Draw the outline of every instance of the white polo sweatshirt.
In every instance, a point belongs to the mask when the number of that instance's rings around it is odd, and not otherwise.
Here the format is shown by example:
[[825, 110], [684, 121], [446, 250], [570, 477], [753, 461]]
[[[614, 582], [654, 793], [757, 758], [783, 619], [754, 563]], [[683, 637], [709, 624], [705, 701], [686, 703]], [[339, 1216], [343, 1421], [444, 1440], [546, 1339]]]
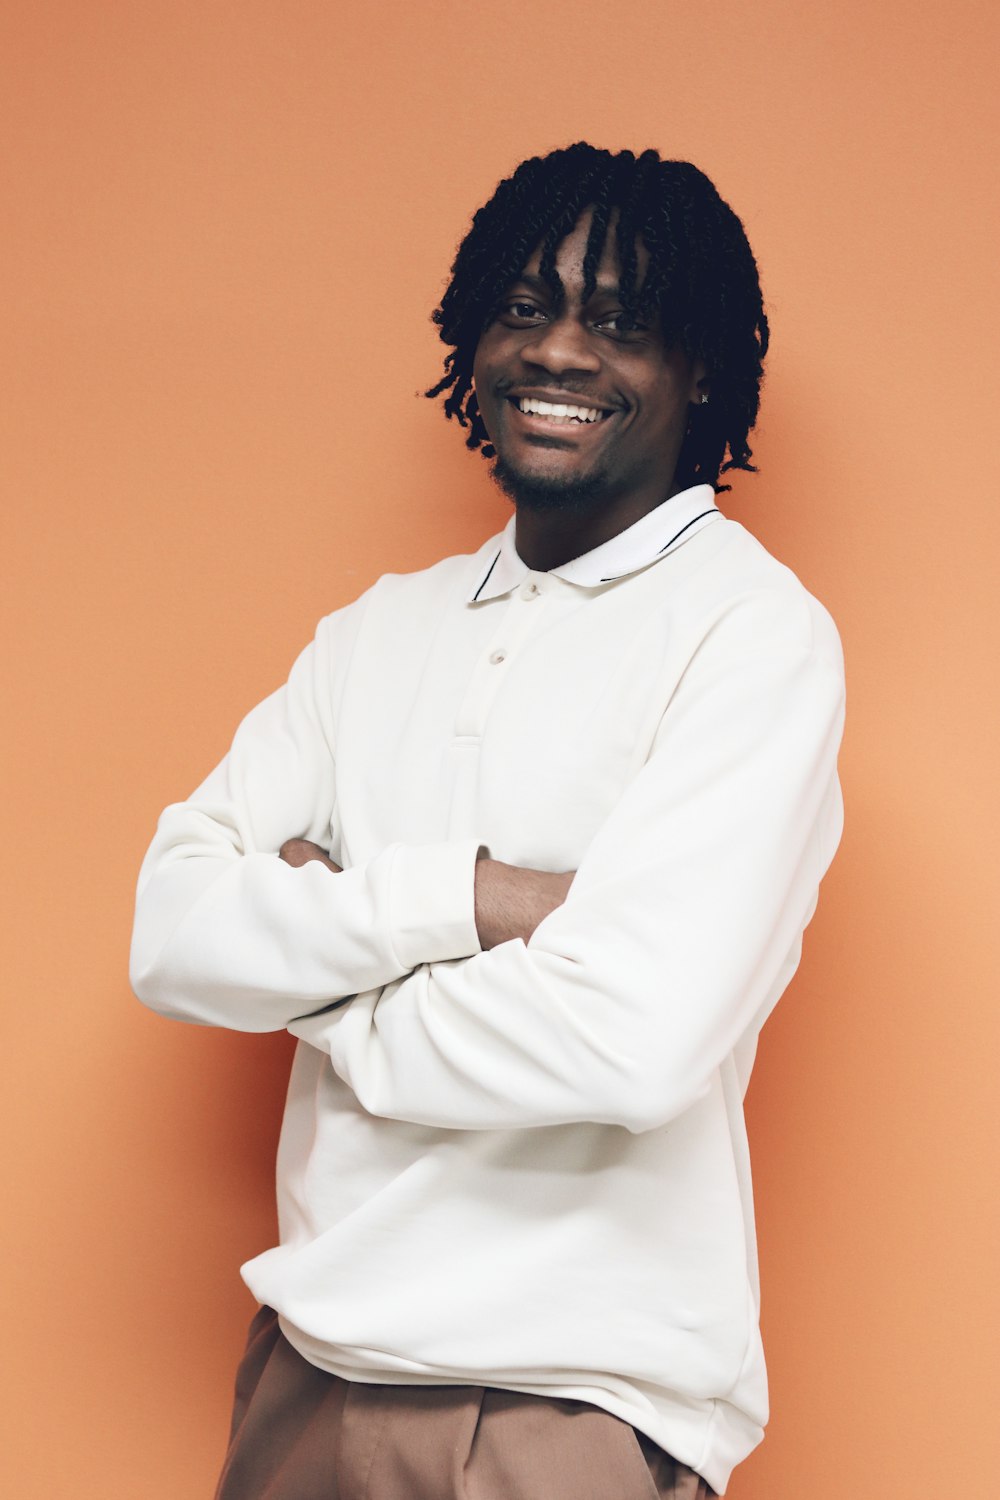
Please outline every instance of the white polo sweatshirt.
[[[843, 677], [839, 640], [827, 612], [739, 525], [720, 516], [708, 485], [680, 493], [603, 546], [549, 573], [531, 572], [516, 555], [512, 526], [480, 550], [408, 576], [385, 576], [357, 601], [324, 619], [283, 687], [247, 715], [226, 758], [189, 800], [166, 809], [140, 875], [131, 972], [136, 993], [162, 1015], [253, 1032], [288, 1028], [298, 1039], [278, 1157], [280, 1244], [245, 1265], [244, 1280], [307, 1360], [348, 1379], [373, 1382], [476, 1383], [592, 1402], [632, 1424], [723, 1492], [732, 1469], [760, 1440], [767, 1413], [750, 1176], [742, 1104], [759, 1030], [798, 965], [802, 934], [842, 828], [836, 757], [842, 727]], [[503, 862], [576, 874], [566, 900], [532, 935], [480, 952], [474, 920], [474, 862], [481, 845]], [[345, 873], [284, 864], [276, 850], [293, 835], [321, 842]]]

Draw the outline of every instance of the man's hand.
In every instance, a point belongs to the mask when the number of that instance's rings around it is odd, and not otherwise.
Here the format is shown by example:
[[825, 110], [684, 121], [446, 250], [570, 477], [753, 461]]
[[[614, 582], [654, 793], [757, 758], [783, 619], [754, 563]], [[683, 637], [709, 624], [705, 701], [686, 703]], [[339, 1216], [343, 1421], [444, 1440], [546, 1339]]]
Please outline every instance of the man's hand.
[[342, 869], [332, 861], [321, 847], [313, 842], [299, 838], [285, 840], [279, 851], [279, 857], [288, 864], [297, 868], [308, 862], [318, 860], [334, 873], [342, 873]]
[[[541, 921], [564, 902], [575, 872], [551, 873], [520, 867], [481, 857], [476, 864], [474, 893], [476, 926], [481, 946], [485, 950], [515, 937], [527, 942]], [[296, 868], [310, 861], [319, 861], [335, 874], [343, 872], [316, 843], [300, 838], [286, 840], [279, 850], [279, 858]]]
[[520, 867], [481, 857], [477, 862], [475, 874], [475, 920], [481, 946], [485, 950], [516, 937], [526, 943], [542, 920], [561, 905], [566, 897], [575, 872], [556, 874]]

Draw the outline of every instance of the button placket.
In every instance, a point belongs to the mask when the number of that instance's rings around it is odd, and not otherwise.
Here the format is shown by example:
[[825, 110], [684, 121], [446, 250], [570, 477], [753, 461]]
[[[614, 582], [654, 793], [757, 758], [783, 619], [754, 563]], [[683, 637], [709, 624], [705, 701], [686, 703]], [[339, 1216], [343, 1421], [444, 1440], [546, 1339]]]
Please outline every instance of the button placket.
[[488, 661], [491, 666], [500, 666], [510, 658], [514, 650], [531, 634], [534, 627], [532, 620], [524, 616], [518, 608], [519, 602], [533, 602], [542, 597], [543, 591], [539, 584], [534, 578], [529, 576], [521, 584], [511, 598], [504, 621], [503, 644], [494, 647], [488, 656]]
[[[482, 734], [495, 696], [501, 690], [519, 649], [540, 627], [545, 607], [535, 602], [544, 598], [544, 589], [536, 582], [532, 593], [525, 595], [526, 585], [535, 582], [528, 577], [508, 596], [506, 607], [491, 639], [484, 643], [483, 653], [471, 675], [456, 722], [456, 736], [465, 740], [478, 738]], [[529, 601], [535, 606], [528, 611], [521, 607]]]

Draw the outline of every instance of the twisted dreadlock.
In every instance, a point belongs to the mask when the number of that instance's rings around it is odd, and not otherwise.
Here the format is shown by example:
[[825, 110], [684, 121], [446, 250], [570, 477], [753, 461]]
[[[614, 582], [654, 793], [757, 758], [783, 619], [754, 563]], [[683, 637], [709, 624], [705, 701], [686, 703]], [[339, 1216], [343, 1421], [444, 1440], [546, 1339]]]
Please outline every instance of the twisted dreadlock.
[[[456, 256], [450, 282], [433, 317], [450, 352], [444, 357], [444, 377], [425, 394], [432, 398], [444, 395], [444, 412], [468, 429], [467, 447], [495, 456], [472, 387], [473, 362], [479, 338], [503, 296], [537, 247], [541, 246], [540, 273], [557, 298], [563, 292], [555, 264], [558, 247], [589, 207], [593, 212], [584, 261], [584, 297], [594, 294], [597, 270], [612, 217], [617, 214], [615, 235], [620, 274], [620, 297], [624, 313], [642, 320], [658, 314], [666, 343], [705, 363], [711, 402], [692, 408], [674, 480], [680, 488], [706, 481], [720, 491], [719, 475], [732, 468], [755, 471], [748, 439], [758, 413], [763, 359], [770, 341], [756, 264], [741, 222], [702, 172], [687, 162], [662, 160], [656, 151], [611, 153], [582, 142], [523, 162], [476, 214]], [[649, 252], [649, 265], [641, 285], [637, 284], [637, 241], [640, 237]]]

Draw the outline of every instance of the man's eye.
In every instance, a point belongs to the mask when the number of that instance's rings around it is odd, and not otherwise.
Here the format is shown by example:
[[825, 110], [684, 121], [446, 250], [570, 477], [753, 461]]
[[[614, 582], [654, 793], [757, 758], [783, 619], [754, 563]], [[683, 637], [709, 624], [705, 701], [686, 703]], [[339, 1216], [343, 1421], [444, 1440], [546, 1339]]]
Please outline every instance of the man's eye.
[[544, 316], [542, 310], [533, 304], [520, 301], [513, 301], [503, 305], [502, 311], [514, 322], [536, 322]]
[[609, 328], [616, 333], [625, 334], [636, 332], [649, 332], [649, 325], [641, 322], [634, 316], [622, 310], [617, 312], [606, 314], [596, 321], [595, 326], [601, 328]]

